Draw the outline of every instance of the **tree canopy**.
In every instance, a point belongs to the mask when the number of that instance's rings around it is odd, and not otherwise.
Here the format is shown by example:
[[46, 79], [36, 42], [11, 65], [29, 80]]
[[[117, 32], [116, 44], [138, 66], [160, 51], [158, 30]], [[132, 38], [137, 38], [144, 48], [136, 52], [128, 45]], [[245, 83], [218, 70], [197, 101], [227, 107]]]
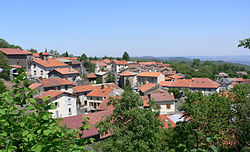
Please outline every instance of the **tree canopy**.
[[250, 49], [250, 38], [245, 38], [247, 39], [241, 40], [239, 42], [238, 47], [242, 47], [248, 49]]
[[130, 60], [130, 58], [129, 54], [125, 51], [122, 57], [122, 60], [126, 60], [126, 61]]
[[115, 83], [116, 81], [115, 75], [110, 71], [109, 70], [106, 80], [107, 83], [113, 83], [111, 82]]
[[87, 61], [88, 59], [87, 55], [84, 53], [80, 56], [79, 60], [82, 61]]
[[22, 48], [20, 46], [16, 45], [10, 44], [5, 40], [0, 38], [0, 48], [18, 48], [22, 50]]

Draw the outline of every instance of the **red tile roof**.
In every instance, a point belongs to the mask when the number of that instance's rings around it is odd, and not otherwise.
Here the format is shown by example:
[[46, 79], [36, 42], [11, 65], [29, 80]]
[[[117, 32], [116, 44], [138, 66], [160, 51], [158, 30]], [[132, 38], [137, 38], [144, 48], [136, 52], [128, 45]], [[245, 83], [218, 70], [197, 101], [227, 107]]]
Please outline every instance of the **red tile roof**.
[[163, 122], [164, 126], [163, 128], [175, 127], [176, 125], [174, 122], [165, 115], [161, 115], [160, 114], [159, 119]]
[[33, 83], [28, 87], [33, 90], [34, 89], [38, 88], [39, 87], [43, 85], [40, 83]]
[[175, 79], [180, 79], [184, 78], [184, 76], [180, 76], [180, 75], [175, 74], [168, 77]]
[[156, 64], [156, 62], [139, 62], [140, 65], [151, 65]]
[[44, 60], [36, 60], [32, 61], [34, 62], [41, 65], [41, 66], [46, 67], [55, 67], [68, 66], [68, 65], [60, 61], [53, 59], [48, 59], [48, 61]]
[[107, 66], [108, 65], [101, 61], [91, 61], [91, 63], [94, 63], [98, 64], [103, 67]]
[[37, 58], [41, 58], [40, 57], [39, 53], [32, 53], [33, 57]]
[[140, 91], [144, 93], [145, 92], [154, 87], [158, 85], [157, 84], [151, 83], [146, 83], [146, 84], [140, 87], [139, 88]]
[[111, 60], [107, 59], [105, 59], [101, 61], [105, 62], [103, 63], [110, 64], [111, 62]]
[[145, 107], [149, 107], [150, 106], [149, 103], [149, 97], [147, 96], [140, 96], [140, 97], [143, 101], [143, 106]]
[[121, 73], [120, 76], [134, 76], [135, 74], [131, 72], [127, 71], [125, 71]]
[[238, 82], [243, 82], [243, 78], [235, 78], [235, 81]]
[[48, 52], [42, 52], [39, 54], [46, 55], [50, 55], [50, 53]]
[[151, 93], [150, 96], [151, 94], [151, 99], [155, 99], [155, 101], [171, 101], [175, 100], [175, 99], [174, 95], [167, 92], [164, 92], [160, 93]]
[[173, 78], [165, 77], [165, 81], [171, 80]]
[[107, 105], [107, 104], [110, 100], [112, 98], [117, 99], [121, 99], [121, 97], [108, 97], [102, 101], [97, 110], [100, 111], [109, 110], [113, 110], [114, 108], [112, 104], [111, 105]]
[[175, 87], [192, 88], [217, 88], [221, 85], [217, 83], [208, 78], [193, 78], [191, 79], [177, 79], [173, 81], [174, 80], [170, 81], [164, 81], [160, 82], [161, 87], [162, 86], [169, 87]]
[[89, 93], [88, 92], [87, 96], [92, 97], [107, 97], [108, 95], [113, 89], [108, 88], [100, 89], [102, 88], [99, 88], [95, 89]]
[[0, 48], [0, 52], [1, 50], [4, 54], [9, 55], [23, 55], [32, 54], [32, 53], [26, 50], [21, 50], [17, 48]]
[[73, 87], [73, 92], [76, 93], [84, 92], [91, 91], [97, 88], [97, 86], [90, 85], [87, 85], [83, 86], [79, 86]]
[[123, 61], [113, 60], [114, 63], [118, 65], [127, 65], [128, 64], [127, 61]]
[[[101, 111], [88, 114], [85, 114], [74, 116], [62, 118], [62, 125], [65, 126], [65, 125], [73, 130], [75, 129], [79, 129], [82, 125], [83, 120], [82, 117], [88, 117], [89, 119], [87, 124], [90, 124], [91, 126], [92, 127], [87, 130], [85, 130], [84, 129], [82, 138], [90, 137], [91, 136], [98, 135], [99, 133], [97, 128], [95, 128], [95, 126], [97, 123], [98, 122], [104, 120], [106, 116], [111, 115], [113, 110], [104, 110], [106, 111]], [[101, 139], [105, 137], [107, 136], [101, 136]]]
[[88, 74], [87, 78], [96, 78], [98, 77], [94, 74], [96, 73], [91, 73], [89, 74]]
[[217, 88], [221, 85], [216, 82], [211, 80], [212, 79], [206, 78], [192, 78], [192, 81], [190, 85], [191, 88]]
[[11, 65], [12, 68], [22, 68], [22, 66], [18, 65]]
[[157, 77], [162, 73], [160, 72], [143, 72], [139, 74], [136, 76], [143, 77]]
[[62, 86], [60, 85], [72, 85], [74, 84], [70, 81], [65, 79], [55, 78], [48, 78], [50, 79], [45, 79], [41, 81], [42, 85], [45, 87]]
[[79, 74], [79, 72], [73, 68], [69, 67], [65, 68], [58, 68], [53, 70], [48, 73], [51, 73], [53, 71], [57, 71], [59, 73], [63, 75], [72, 74]]
[[48, 97], [46, 98], [50, 97], [51, 99], [65, 93], [66, 94], [71, 94], [71, 93], [59, 91], [54, 90], [50, 90], [46, 92], [45, 92], [41, 95], [36, 98], [43, 99], [44, 97]]

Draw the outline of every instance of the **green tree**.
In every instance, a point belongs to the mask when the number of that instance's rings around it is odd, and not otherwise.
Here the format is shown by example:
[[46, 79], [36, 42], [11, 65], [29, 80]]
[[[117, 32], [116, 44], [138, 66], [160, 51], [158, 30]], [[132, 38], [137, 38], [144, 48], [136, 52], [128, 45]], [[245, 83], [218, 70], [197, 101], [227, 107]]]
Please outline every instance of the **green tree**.
[[[43, 101], [38, 103], [32, 96], [34, 94], [34, 90], [32, 90], [26, 87], [22, 87], [20, 85], [25, 78], [25, 76], [21, 74], [14, 80], [16, 84], [12, 90], [0, 94], [0, 151], [34, 151], [38, 152], [43, 151], [84, 151], [86, 147], [87, 140], [83, 140], [77, 137], [81, 136], [81, 132], [75, 131], [59, 125], [61, 119], [53, 119], [51, 113], [47, 111], [55, 108], [54, 103], [50, 103], [48, 99], [44, 99]], [[83, 125], [80, 129], [81, 131], [90, 127], [86, 125], [86, 120], [84, 120]], [[22, 93], [25, 91], [27, 93]]]
[[102, 84], [103, 82], [101, 77], [97, 77], [96, 82], [98, 84]]
[[9, 80], [10, 78], [9, 74], [10, 68], [9, 63], [8, 65], [8, 61], [5, 55], [1, 52], [0, 53], [0, 59], [1, 63], [0, 61], [0, 67], [2, 70], [2, 72], [0, 72], [0, 78], [3, 78]]
[[65, 53], [61, 54], [61, 57], [69, 57], [69, 55], [67, 51]]
[[79, 59], [81, 61], [87, 61], [88, 59], [87, 55], [84, 53], [84, 55], [83, 53]]
[[126, 92], [127, 91], [132, 91], [132, 87], [130, 82], [128, 78], [126, 78], [125, 82], [125, 86], [124, 84], [123, 88]]
[[181, 91], [180, 93], [179, 89], [169, 89], [168, 92], [173, 93], [175, 98], [180, 98], [181, 96]]
[[39, 52], [35, 49], [32, 48], [28, 50], [28, 51], [32, 53], [36, 53]]
[[126, 61], [130, 60], [130, 58], [129, 54], [125, 51], [122, 57], [122, 60], [126, 60]]
[[248, 49], [250, 49], [250, 38], [245, 38], [247, 39], [241, 40], [239, 42], [238, 47], [242, 47]]
[[111, 82], [115, 83], [116, 81], [115, 75], [110, 71], [109, 70], [106, 80], [107, 83], [113, 83]]
[[50, 50], [49, 54], [50, 53], [53, 57], [59, 57], [60, 55], [58, 51], [56, 50]]
[[159, 109], [152, 101], [150, 108], [144, 109], [139, 107], [143, 103], [138, 94], [134, 93], [131, 91], [124, 91], [121, 99], [111, 99], [108, 105], [112, 104], [114, 107], [113, 113], [105, 118], [106, 119], [100, 122], [95, 126], [99, 128], [100, 133], [105, 134], [111, 133], [112, 135], [107, 139], [100, 142], [95, 145], [95, 149], [98, 151], [143, 151], [170, 151], [167, 147], [163, 146], [162, 137], [164, 137], [163, 133], [162, 124], [158, 118], [159, 114]]
[[84, 61], [83, 65], [89, 73], [95, 73], [96, 65], [95, 63], [92, 63], [88, 61]]
[[193, 59], [192, 67], [197, 68], [200, 66], [200, 59]]
[[247, 133], [249, 128], [248, 120], [250, 111], [249, 110], [249, 87], [248, 83], [243, 85], [240, 85], [233, 89], [231, 94], [230, 92], [226, 97], [223, 92], [219, 94], [216, 93], [208, 96], [204, 95], [200, 92], [186, 92], [186, 100], [180, 109], [184, 111], [185, 115], [183, 116], [191, 118], [188, 121], [177, 124], [172, 133], [171, 133], [175, 138], [171, 141], [170, 148], [175, 148], [176, 151], [210, 151], [214, 150], [219, 151], [240, 151], [245, 149], [249, 144], [249, 133]]
[[20, 46], [16, 45], [10, 44], [6, 41], [5, 40], [0, 38], [0, 48], [18, 48], [22, 50], [22, 48]]
[[2, 80], [0, 80], [0, 94], [6, 91], [7, 89]]

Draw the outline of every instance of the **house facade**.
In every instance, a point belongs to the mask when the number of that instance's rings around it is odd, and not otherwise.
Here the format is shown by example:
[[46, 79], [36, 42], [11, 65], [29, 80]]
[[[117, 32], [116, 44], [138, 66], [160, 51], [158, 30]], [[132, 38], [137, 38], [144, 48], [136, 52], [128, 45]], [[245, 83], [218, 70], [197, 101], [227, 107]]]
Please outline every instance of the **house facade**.
[[70, 93], [66, 92], [58, 91], [54, 90], [50, 90], [46, 92], [45, 92], [41, 95], [37, 97], [41, 103], [44, 100], [42, 99], [47, 98], [52, 104], [53, 102], [56, 108], [56, 109], [50, 110], [48, 111], [53, 113], [52, 117], [55, 118], [62, 118], [66, 117], [73, 116], [77, 115], [76, 100], [76, 96]]
[[128, 64], [127, 61], [124, 61], [112, 60], [112, 71], [116, 73], [119, 73], [124, 70], [128, 68]]
[[160, 72], [143, 72], [137, 75], [137, 81], [138, 87], [139, 87], [147, 83], [154, 83], [159, 84], [160, 82], [165, 80], [165, 76]]
[[70, 67], [66, 67], [68, 68], [61, 68], [55, 69], [49, 72], [48, 74], [49, 78], [64, 78], [68, 80], [69, 80], [74, 83], [75, 82], [79, 80], [81, 80], [80, 75], [80, 73], [76, 70]]

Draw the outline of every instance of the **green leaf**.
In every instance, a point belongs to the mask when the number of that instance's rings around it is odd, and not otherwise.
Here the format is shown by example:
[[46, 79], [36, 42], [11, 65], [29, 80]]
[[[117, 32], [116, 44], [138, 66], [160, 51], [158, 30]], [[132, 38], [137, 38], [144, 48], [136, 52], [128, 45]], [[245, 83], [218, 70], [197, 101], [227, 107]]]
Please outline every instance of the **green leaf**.
[[208, 137], [206, 138], [207, 142], [211, 143], [211, 141], [212, 141], [210, 137]]
[[23, 131], [22, 136], [26, 136], [29, 132], [30, 131], [27, 130]]
[[40, 144], [39, 144], [35, 146], [32, 150], [36, 152], [40, 152], [41, 151], [43, 146]]
[[42, 118], [42, 119], [47, 120], [48, 120], [48, 116], [47, 115], [43, 115]]
[[29, 106], [26, 106], [25, 110], [34, 110], [35, 108], [35, 107], [31, 105], [27, 105]]
[[48, 136], [51, 132], [50, 130], [47, 130], [43, 131], [44, 135]]
[[35, 102], [36, 104], [36, 100], [34, 98], [30, 98], [30, 103], [34, 104]]
[[216, 147], [214, 145], [210, 145], [210, 148], [215, 152], [217, 152], [218, 151]]

